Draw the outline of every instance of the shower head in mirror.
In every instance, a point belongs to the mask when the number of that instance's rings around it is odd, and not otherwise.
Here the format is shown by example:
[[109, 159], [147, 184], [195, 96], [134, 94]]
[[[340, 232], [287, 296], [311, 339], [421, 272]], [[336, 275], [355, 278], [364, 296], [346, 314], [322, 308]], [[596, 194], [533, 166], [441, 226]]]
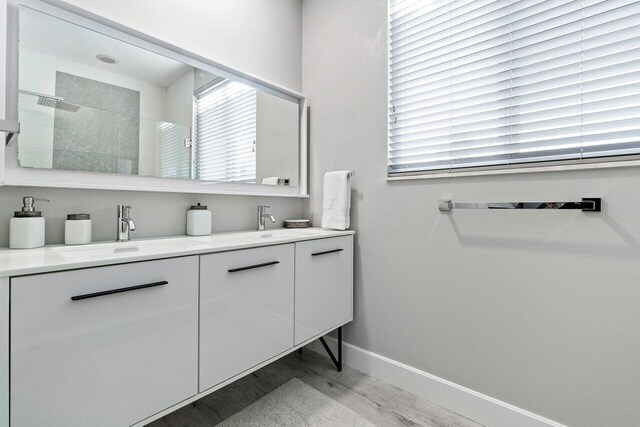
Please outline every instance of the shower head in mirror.
[[46, 97], [40, 96], [37, 102], [38, 106], [39, 105], [72, 112], [76, 112], [80, 109], [80, 105], [65, 102], [61, 99], [57, 99]]
[[21, 93], [38, 97], [37, 104], [43, 106], [72, 112], [76, 112], [80, 109], [80, 105], [65, 102], [63, 98], [50, 95], [43, 94], [35, 92], [23, 90], [19, 90], [20, 94]]

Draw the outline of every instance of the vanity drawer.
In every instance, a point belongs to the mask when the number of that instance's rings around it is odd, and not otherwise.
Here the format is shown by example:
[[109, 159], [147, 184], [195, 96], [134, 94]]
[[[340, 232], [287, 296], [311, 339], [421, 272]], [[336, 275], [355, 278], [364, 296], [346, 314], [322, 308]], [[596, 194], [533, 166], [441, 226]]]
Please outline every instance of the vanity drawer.
[[13, 278], [11, 284], [11, 420], [12, 427], [31, 426], [123, 426], [130, 425], [197, 393], [198, 285], [198, 256], [186, 257]]
[[293, 347], [294, 258], [294, 244], [274, 246], [200, 256], [200, 392], [210, 388]]
[[353, 236], [339, 237], [315, 240], [296, 243], [295, 296], [295, 346], [312, 337], [352, 320], [353, 316]]

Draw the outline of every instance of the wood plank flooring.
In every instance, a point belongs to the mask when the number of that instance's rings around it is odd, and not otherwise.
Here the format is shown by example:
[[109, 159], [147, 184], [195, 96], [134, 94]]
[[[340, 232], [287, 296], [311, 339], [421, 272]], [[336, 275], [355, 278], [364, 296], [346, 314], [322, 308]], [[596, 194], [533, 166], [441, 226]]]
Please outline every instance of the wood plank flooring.
[[208, 427], [213, 426], [249, 405], [293, 378], [297, 378], [364, 417], [377, 426], [430, 426], [453, 427], [476, 427], [480, 425], [464, 417], [393, 386], [345, 366], [342, 372], [337, 372], [329, 359], [309, 350], [304, 350], [302, 354], [295, 352], [205, 397], [150, 424], [149, 427]]

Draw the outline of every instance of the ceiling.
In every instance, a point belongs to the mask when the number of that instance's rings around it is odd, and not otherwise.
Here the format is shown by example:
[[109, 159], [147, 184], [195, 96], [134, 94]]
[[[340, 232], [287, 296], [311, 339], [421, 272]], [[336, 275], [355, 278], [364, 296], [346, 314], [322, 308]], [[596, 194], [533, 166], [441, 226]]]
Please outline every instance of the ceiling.
[[[25, 7], [20, 7], [19, 35], [20, 39], [20, 47], [43, 53], [77, 63], [166, 87], [170, 85], [193, 67], [174, 60], [65, 21]], [[107, 64], [100, 61], [95, 57], [99, 54], [103, 54], [117, 58], [119, 62], [115, 64]]]

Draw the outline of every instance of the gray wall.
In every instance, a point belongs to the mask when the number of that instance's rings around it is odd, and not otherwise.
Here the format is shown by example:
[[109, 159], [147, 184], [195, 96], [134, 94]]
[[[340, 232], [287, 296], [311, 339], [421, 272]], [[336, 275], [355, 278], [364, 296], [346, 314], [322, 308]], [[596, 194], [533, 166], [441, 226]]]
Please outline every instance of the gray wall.
[[[552, 419], [575, 426], [633, 426], [640, 420], [640, 313], [640, 168], [635, 168], [442, 179], [386, 183], [387, 69], [385, 0], [303, 0], [303, 90], [311, 104], [311, 198], [308, 207], [316, 224], [320, 219], [322, 199], [322, 175], [326, 170], [355, 169], [352, 221], [356, 234], [355, 320], [345, 331], [346, 341]], [[529, 212], [459, 211], [447, 216], [437, 211], [437, 200], [450, 197], [460, 201], [572, 200], [585, 196], [605, 198], [603, 213], [540, 211]]]
[[298, 187], [298, 170], [299, 108], [298, 104], [289, 101], [264, 92], [258, 91], [256, 109], [257, 113], [256, 128], [256, 182], [260, 183], [265, 177], [274, 177], [289, 178], [291, 186]]
[[[301, 4], [299, 0], [243, 0], [189, 3], [179, 0], [162, 1], [142, 0], [132, 2], [128, 0], [78, 0], [76, 4], [82, 5], [111, 18], [160, 38], [236, 68], [295, 90], [301, 89]], [[277, 220], [301, 216], [302, 202], [298, 199], [227, 196], [201, 196], [185, 194], [0, 187], [0, 247], [8, 245], [9, 220], [13, 211], [20, 208], [22, 195], [30, 195], [50, 198], [53, 202], [39, 204], [47, 220], [46, 243], [59, 243], [63, 241], [63, 223], [66, 213], [84, 211], [92, 213], [94, 225], [94, 240], [113, 239], [115, 232], [115, 204], [128, 203], [134, 206], [133, 216], [138, 226], [135, 237], [165, 236], [185, 233], [185, 211], [191, 203], [200, 201], [209, 205], [213, 213], [214, 231], [223, 231], [251, 229], [255, 226], [255, 208], [258, 203], [270, 204]], [[0, 19], [5, 19], [2, 11]]]

